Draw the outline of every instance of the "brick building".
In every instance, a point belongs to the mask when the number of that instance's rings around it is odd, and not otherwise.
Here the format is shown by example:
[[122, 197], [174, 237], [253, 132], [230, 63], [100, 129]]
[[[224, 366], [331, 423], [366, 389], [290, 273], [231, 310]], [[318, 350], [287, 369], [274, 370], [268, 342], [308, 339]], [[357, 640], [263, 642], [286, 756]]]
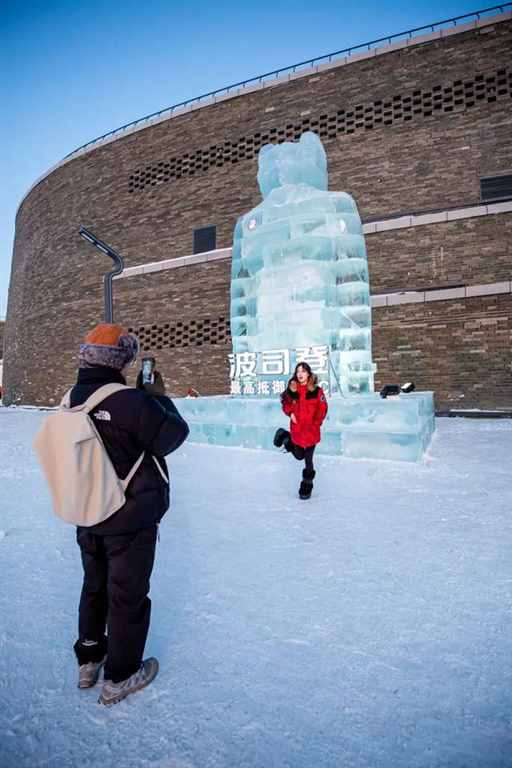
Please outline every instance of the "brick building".
[[2, 387], [3, 375], [3, 362], [4, 338], [5, 322], [2, 320], [0, 320], [0, 391]]
[[260, 201], [256, 178], [258, 148], [270, 141], [296, 140], [305, 129], [320, 135], [329, 159], [329, 188], [353, 194], [364, 223], [369, 261], [373, 310], [373, 357], [377, 364], [376, 385], [412, 378], [418, 388], [435, 390], [439, 408], [512, 406], [511, 342], [512, 338], [511, 264], [512, 260], [512, 13], [500, 13], [333, 59], [189, 105], [123, 130], [72, 153], [33, 186], [18, 209], [5, 341], [4, 382], [7, 402], [52, 403], [75, 378], [77, 345], [85, 330], [103, 317], [102, 276], [110, 264], [77, 235], [81, 223], [123, 253], [127, 269], [114, 284], [115, 317], [138, 332], [146, 352], [154, 353], [173, 394], [183, 395], [190, 385], [205, 394], [228, 392], [230, 248], [235, 219]]

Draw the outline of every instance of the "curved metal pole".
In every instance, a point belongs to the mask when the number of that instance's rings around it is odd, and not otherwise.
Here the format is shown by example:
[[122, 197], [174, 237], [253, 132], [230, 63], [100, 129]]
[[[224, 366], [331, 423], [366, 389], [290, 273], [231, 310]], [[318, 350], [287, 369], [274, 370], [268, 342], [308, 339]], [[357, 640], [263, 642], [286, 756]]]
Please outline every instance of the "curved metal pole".
[[123, 258], [116, 250], [98, 238], [84, 227], [80, 225], [79, 232], [80, 236], [92, 245], [112, 259], [114, 263], [114, 269], [104, 275], [104, 312], [105, 322], [109, 323], [113, 323], [113, 306], [112, 285], [113, 277], [122, 273], [124, 266]]

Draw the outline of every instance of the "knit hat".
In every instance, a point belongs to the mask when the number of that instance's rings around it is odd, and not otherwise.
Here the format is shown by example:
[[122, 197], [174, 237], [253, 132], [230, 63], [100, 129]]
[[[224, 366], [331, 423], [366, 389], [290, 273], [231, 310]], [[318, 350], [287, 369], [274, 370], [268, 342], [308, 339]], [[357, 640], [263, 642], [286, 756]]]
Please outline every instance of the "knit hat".
[[139, 343], [137, 337], [122, 326], [115, 324], [102, 323], [98, 325], [86, 335], [83, 342], [80, 346], [79, 357], [79, 368], [87, 368], [101, 366], [122, 370], [126, 365], [135, 361], [139, 351]]

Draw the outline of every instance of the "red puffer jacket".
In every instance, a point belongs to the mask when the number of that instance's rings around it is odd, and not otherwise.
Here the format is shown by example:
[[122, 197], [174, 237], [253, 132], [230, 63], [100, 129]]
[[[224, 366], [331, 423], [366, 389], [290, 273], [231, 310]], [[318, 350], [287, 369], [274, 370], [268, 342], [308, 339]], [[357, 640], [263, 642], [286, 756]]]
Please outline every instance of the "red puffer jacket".
[[318, 444], [321, 439], [320, 427], [325, 418], [328, 408], [324, 392], [320, 386], [309, 389], [307, 385], [298, 384], [296, 392], [292, 391], [289, 386], [281, 397], [282, 409], [287, 416], [295, 415], [297, 423], [290, 422], [290, 430], [292, 442], [300, 447], [305, 448]]

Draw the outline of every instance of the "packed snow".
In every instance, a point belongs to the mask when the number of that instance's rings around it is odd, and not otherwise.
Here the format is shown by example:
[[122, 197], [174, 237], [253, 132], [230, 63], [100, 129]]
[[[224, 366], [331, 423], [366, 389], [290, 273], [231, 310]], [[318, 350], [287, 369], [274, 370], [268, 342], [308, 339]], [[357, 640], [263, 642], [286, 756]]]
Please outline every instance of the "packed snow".
[[79, 691], [73, 650], [82, 569], [73, 529], [52, 516], [48, 493], [30, 445], [44, 412], [0, 407], [0, 565], [0, 767], [5, 768], [393, 768], [492, 768], [512, 766], [511, 458], [512, 421], [440, 419], [429, 452], [419, 464], [318, 457], [314, 496], [307, 502], [296, 498], [301, 466], [287, 454], [186, 444], [168, 460], [172, 479], [172, 508], [163, 520], [152, 584], [153, 615], [146, 653], [160, 658], [161, 672], [153, 684], [109, 710], [97, 704], [99, 688]]

